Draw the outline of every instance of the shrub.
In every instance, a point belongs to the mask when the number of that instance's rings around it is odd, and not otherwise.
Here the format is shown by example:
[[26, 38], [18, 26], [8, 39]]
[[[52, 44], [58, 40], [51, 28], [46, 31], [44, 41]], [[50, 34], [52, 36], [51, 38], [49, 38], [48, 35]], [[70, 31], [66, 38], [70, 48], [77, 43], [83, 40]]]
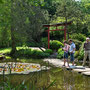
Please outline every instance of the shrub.
[[34, 42], [30, 42], [29, 44], [28, 42], [26, 46], [31, 47], [37, 47], [38, 45]]
[[34, 56], [34, 58], [44, 58], [50, 56], [50, 55], [51, 54], [47, 53], [37, 50], [33, 50], [32, 52], [32, 56]]
[[50, 40], [50, 49], [54, 50], [58, 50], [59, 48], [63, 46], [63, 45], [60, 41], [56, 40], [52, 40], [51, 42]]
[[76, 59], [79, 55], [79, 51], [75, 51], [75, 54], [74, 55]]
[[80, 41], [82, 41], [82, 42], [86, 40], [86, 36], [82, 35], [84, 34], [78, 33], [80, 34], [75, 33], [71, 35], [70, 38], [73, 39]]
[[57, 58], [62, 59], [60, 58], [64, 58], [63, 57], [64, 52], [61, 47], [59, 50], [58, 48], [58, 53]]
[[43, 52], [51, 54], [54, 52], [50, 49], [47, 49]]
[[76, 50], [79, 50], [80, 46], [81, 48], [82, 42], [80, 41], [75, 39], [73, 40], [76, 46]]
[[84, 49], [83, 48], [84, 42], [83, 42], [80, 49], [79, 48], [79, 53], [78, 60], [83, 60], [84, 56]]
[[84, 50], [82, 49], [79, 53], [78, 60], [83, 60], [84, 56]]
[[41, 41], [42, 46], [47, 48], [48, 46], [48, 38], [46, 37], [47, 38], [42, 38]]
[[31, 49], [19, 49], [17, 52], [18, 55], [30, 55], [31, 53]]
[[41, 58], [45, 58], [50, 56], [50, 54], [48, 53], [44, 53], [44, 51], [41, 55]]
[[51, 55], [47, 52], [43, 52], [39, 50], [26, 49], [19, 49], [16, 53], [17, 57], [23, 57], [36, 58], [42, 58], [49, 57]]

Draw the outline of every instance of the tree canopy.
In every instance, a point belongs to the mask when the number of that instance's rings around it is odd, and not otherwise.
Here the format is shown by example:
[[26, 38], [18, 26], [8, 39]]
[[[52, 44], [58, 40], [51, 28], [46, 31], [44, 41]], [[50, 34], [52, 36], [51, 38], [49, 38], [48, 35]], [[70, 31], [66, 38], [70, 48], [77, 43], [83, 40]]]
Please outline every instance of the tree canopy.
[[[67, 27], [68, 29], [68, 34], [75, 33], [81, 33], [89, 37], [90, 37], [90, 0], [82, 0], [78, 2], [74, 0], [0, 0], [0, 36], [0, 47], [12, 47], [12, 52], [16, 53], [15, 52], [16, 50], [16, 46], [21, 45], [27, 45], [27, 43], [34, 42], [38, 44], [40, 44], [41, 37], [42, 39], [44, 35], [43, 34], [45, 30], [43, 27], [43, 24], [48, 23], [48, 24], [52, 23], [56, 23], [65, 21], [67, 21], [65, 22], [73, 20], [73, 24], [72, 25]], [[51, 33], [51, 36], [55, 36], [56, 39], [62, 40], [63, 34], [62, 32], [55, 32]]]

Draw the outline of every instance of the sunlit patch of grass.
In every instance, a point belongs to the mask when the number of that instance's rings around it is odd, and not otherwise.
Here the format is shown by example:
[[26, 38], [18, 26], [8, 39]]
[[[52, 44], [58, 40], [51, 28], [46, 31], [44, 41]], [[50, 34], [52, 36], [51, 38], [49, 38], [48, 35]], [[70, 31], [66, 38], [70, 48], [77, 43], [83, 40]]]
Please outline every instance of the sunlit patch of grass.
[[10, 56], [6, 56], [6, 59], [11, 59], [11, 57]]
[[30, 48], [26, 46], [27, 47], [16, 47], [17, 50], [24, 49], [30, 49]]
[[[11, 51], [11, 47], [7, 48], [0, 48], [0, 53], [5, 53], [3, 54], [7, 53], [10, 53]], [[16, 47], [17, 50], [24, 49], [26, 49], [27, 48], [28, 50], [28, 47]]]
[[0, 48], [0, 53], [10, 53], [11, 49], [12, 48]]

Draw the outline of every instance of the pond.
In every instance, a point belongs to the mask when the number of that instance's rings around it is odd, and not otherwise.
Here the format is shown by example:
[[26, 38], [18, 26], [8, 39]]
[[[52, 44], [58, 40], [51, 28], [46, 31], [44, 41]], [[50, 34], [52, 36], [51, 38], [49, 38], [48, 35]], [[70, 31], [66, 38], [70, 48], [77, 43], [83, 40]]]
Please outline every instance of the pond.
[[[22, 84], [23, 81], [25, 85], [29, 87], [29, 86], [33, 87], [31, 86], [34, 85], [36, 86], [34, 87], [39, 89], [32, 89], [35, 90], [41, 90], [40, 87], [44, 88], [49, 86], [50, 85], [52, 86], [47, 90], [90, 90], [90, 77], [85, 76], [71, 71], [69, 70], [64, 69], [66, 68], [60, 69], [62, 68], [55, 67], [51, 65], [50, 64], [51, 69], [49, 70], [42, 71], [31, 73], [27, 75], [6, 75], [5, 80], [5, 82], [7, 78], [10, 81], [14, 87], [15, 86]], [[43, 62], [43, 60], [31, 59], [20, 59], [22, 60], [16, 59], [18, 60], [13, 60], [13, 61], [19, 62], [32, 63], [36, 63], [41, 65], [42, 66], [49, 66], [48, 63]], [[0, 78], [0, 82], [1, 84], [3, 80], [3, 76], [1, 74]], [[12, 60], [10, 60], [8, 61], [11, 62]], [[54, 83], [54, 84], [52, 83], [53, 81]], [[51, 85], [52, 84], [54, 85]]]

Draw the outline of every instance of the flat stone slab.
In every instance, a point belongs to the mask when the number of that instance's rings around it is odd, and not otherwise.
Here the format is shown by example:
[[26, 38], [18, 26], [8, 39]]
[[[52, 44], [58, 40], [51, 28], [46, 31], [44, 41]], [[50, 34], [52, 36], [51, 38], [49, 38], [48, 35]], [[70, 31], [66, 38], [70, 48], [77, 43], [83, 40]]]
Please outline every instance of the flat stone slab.
[[[63, 61], [63, 60], [51, 58], [47, 58], [49, 59], [44, 59], [44, 61], [49, 63], [57, 67], [63, 67], [64, 62]], [[65, 67], [69, 66], [68, 65], [67, 63], [66, 61], [66, 66]], [[69, 65], [73, 65], [71, 63]]]
[[84, 69], [86, 68], [82, 66], [72, 66], [72, 65], [69, 67], [65, 67], [68, 69], [76, 69], [74, 70], [81, 69], [81, 70]]
[[72, 64], [68, 64], [71, 66], [69, 68], [67, 62], [65, 67], [64, 65], [63, 67], [64, 62], [62, 61], [64, 60], [56, 59], [51, 58], [53, 59], [49, 58], [48, 59], [44, 59], [44, 61], [49, 63], [57, 67], [66, 68], [68, 70], [72, 70], [76, 72], [82, 73], [84, 75], [90, 76], [90, 68], [88, 68], [81, 66], [72, 66]]
[[86, 72], [82, 72], [83, 76], [84, 75], [90, 76], [90, 71]]
[[90, 71], [90, 68], [85, 68], [83, 69], [73, 69], [73, 71], [81, 73], [84, 72]]

